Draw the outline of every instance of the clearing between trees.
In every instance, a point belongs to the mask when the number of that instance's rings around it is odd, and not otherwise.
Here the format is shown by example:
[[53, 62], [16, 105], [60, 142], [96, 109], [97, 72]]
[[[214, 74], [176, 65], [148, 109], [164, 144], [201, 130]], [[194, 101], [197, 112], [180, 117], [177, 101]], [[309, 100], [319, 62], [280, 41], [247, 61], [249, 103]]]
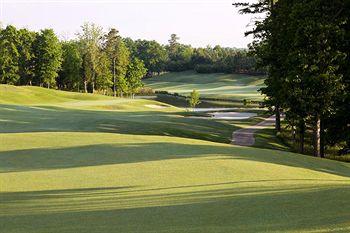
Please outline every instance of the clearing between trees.
[[220, 73], [206, 74], [197, 73], [193, 71], [185, 71], [183, 72], [178, 72], [168, 73], [143, 80], [146, 86], [158, 91], [167, 91], [171, 93], [176, 93], [188, 96], [193, 90], [197, 90], [200, 93], [201, 97], [211, 98], [228, 99], [242, 101], [243, 99], [260, 101], [264, 98], [258, 91], [258, 89], [264, 86], [264, 76], [258, 76], [234, 74], [224, 74]]

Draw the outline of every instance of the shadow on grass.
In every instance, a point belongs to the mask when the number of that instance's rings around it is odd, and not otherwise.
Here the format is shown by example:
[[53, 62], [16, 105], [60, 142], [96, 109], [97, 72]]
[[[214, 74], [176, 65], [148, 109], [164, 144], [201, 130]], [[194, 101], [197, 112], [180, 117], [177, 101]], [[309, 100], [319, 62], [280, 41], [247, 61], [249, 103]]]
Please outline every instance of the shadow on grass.
[[346, 197], [350, 195], [350, 187], [333, 185], [322, 187], [308, 186], [296, 188], [292, 187], [263, 187], [259, 186], [245, 187], [220, 187], [210, 191], [210, 185], [203, 185], [200, 190], [194, 192], [193, 187], [183, 188], [179, 191], [170, 187], [165, 194], [156, 189], [151, 191], [140, 187], [112, 187], [93, 189], [79, 189], [0, 194], [0, 200], [4, 201], [0, 208], [1, 212], [0, 224], [4, 232], [52, 232], [85, 232], [89, 233], [106, 232], [261, 232], [272, 231], [276, 232], [289, 231], [301, 232], [314, 230], [335, 231], [350, 229], [350, 213], [346, 207], [350, 202]]
[[200, 139], [211, 141], [229, 143], [232, 131], [239, 128], [229, 122], [217, 121], [210, 119], [193, 119], [182, 116], [181, 113], [174, 113], [151, 111], [138, 111], [134, 112], [112, 111], [104, 111], [84, 110], [70, 109], [48, 106], [34, 107], [10, 105], [0, 105], [0, 133], [37, 132], [103, 132], [138, 135], [161, 135]]
[[4, 152], [0, 152], [0, 171], [3, 172], [52, 169], [103, 165], [152, 161], [171, 159], [187, 158], [199, 156], [201, 157], [219, 153], [228, 154], [228, 152], [219, 147], [211, 146], [201, 146], [171, 143], [139, 143], [134, 144], [102, 144], [54, 149], [50, 148], [33, 149], [17, 150]]
[[[88, 166], [109, 165], [114, 164], [131, 163], [172, 159], [180, 159], [198, 157], [204, 157], [215, 160], [220, 159], [256, 161], [267, 163], [303, 168], [348, 177], [350, 177], [350, 164], [343, 163], [319, 159], [286, 152], [266, 150], [262, 149], [258, 151], [255, 148], [234, 146], [231, 147], [211, 145], [205, 145], [160, 142], [156, 143], [102, 144], [95, 145], [60, 148], [44, 148], [19, 150], [0, 152], [0, 172], [7, 172], [51, 169], [68, 168]], [[218, 155], [227, 157], [213, 157]]]

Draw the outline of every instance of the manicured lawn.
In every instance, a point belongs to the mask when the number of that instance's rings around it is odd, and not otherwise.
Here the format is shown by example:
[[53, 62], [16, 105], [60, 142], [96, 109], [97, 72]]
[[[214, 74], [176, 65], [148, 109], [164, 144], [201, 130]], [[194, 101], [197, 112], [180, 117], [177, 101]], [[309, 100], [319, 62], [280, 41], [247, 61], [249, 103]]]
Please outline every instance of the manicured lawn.
[[[143, 135], [155, 135], [174, 136], [200, 139], [218, 142], [230, 142], [232, 131], [236, 130], [245, 125], [254, 124], [261, 119], [257, 118], [240, 121], [230, 121], [185, 117], [189, 114], [182, 109], [166, 104], [151, 100], [135, 99], [127, 99], [115, 98], [97, 95], [63, 92], [34, 87], [16, 87], [4, 85], [0, 85], [0, 96], [6, 97], [0, 99], [0, 119], [1, 125], [0, 132], [84, 132], [102, 132]], [[57, 96], [59, 96], [51, 99], [51, 96]], [[18, 98], [16, 93], [22, 97]], [[28, 98], [24, 96], [28, 94]]]
[[[0, 232], [13, 233], [57, 233], [61, 232], [88, 233], [113, 232], [325, 232], [350, 232], [350, 164], [304, 156], [282, 151], [234, 146], [228, 144], [211, 142], [224, 140], [233, 129], [256, 123], [257, 119], [237, 122], [217, 121], [183, 117], [181, 109], [149, 100], [116, 99], [94, 95], [75, 94], [39, 89], [40, 95], [36, 100], [4, 98], [4, 88], [11, 88], [20, 94], [29, 90], [30, 95], [38, 96], [37, 90], [25, 87], [0, 86], [0, 203]], [[47, 95], [62, 95], [54, 101]], [[146, 107], [160, 104], [163, 108]]]
[[234, 74], [199, 74], [192, 71], [187, 71], [185, 72], [179, 72], [169, 73], [159, 76], [158, 76], [145, 80], [146, 86], [156, 90], [160, 90], [167, 91], [171, 93], [178, 93], [182, 95], [187, 95], [195, 89], [199, 91], [202, 97], [217, 98], [240, 100], [246, 99], [251, 100], [262, 100], [263, 98], [257, 90], [263, 86], [264, 77], [260, 76], [253, 76]]

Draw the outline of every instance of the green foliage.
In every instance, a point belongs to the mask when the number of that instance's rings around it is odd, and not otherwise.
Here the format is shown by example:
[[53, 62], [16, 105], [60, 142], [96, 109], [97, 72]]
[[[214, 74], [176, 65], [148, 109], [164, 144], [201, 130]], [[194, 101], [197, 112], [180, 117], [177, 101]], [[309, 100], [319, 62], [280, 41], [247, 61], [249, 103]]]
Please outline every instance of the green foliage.
[[282, 107], [286, 113], [286, 119], [292, 128], [297, 127], [300, 135], [300, 151], [303, 152], [304, 137], [306, 128], [311, 127], [314, 132], [314, 155], [323, 156], [324, 146], [343, 141], [350, 142], [348, 137], [341, 133], [331, 137], [332, 133], [337, 132], [336, 127], [344, 132], [350, 132], [347, 118], [348, 100], [346, 92], [348, 71], [349, 63], [348, 55], [349, 35], [349, 17], [350, 7], [348, 2], [340, 1], [310, 0], [312, 1], [295, 0], [291, 1], [281, 0], [275, 2], [267, 1], [261, 1], [255, 4], [235, 4], [243, 7], [240, 12], [247, 13], [256, 13], [267, 12], [267, 18], [256, 22], [255, 27], [251, 32], [254, 36], [255, 40], [252, 45], [255, 54], [258, 58], [259, 65], [268, 68], [268, 76], [265, 82], [266, 86], [260, 90], [267, 96], [265, 104], [276, 112], [276, 117]]
[[126, 80], [126, 74], [130, 60], [130, 54], [127, 47], [125, 45], [122, 41], [119, 43], [118, 44], [118, 51], [119, 55], [118, 58], [115, 63], [116, 71], [117, 87], [119, 94], [123, 95], [124, 92], [125, 94], [128, 90], [127, 91], [128, 86]]
[[198, 91], [194, 90], [190, 93], [189, 100], [189, 105], [191, 108], [195, 108], [200, 102], [200, 95]]
[[35, 82], [41, 86], [45, 83], [48, 88], [56, 85], [56, 77], [58, 76], [58, 72], [61, 66], [62, 58], [62, 50], [61, 45], [57, 37], [52, 29], [45, 29], [40, 32], [37, 36], [34, 46], [35, 62]]
[[33, 80], [34, 80], [35, 70], [35, 57], [34, 50], [33, 46], [37, 36], [37, 33], [30, 31], [26, 29], [20, 29], [19, 31], [18, 29], [20, 44], [19, 42], [18, 51], [20, 56], [19, 59], [19, 70], [18, 72], [20, 77], [19, 84], [25, 85], [32, 84]]
[[180, 38], [175, 34], [171, 34], [170, 39], [168, 41], [169, 45], [167, 49], [168, 51], [170, 60], [177, 60], [176, 57], [177, 59], [178, 50], [180, 46], [180, 43], [178, 41]]
[[255, 60], [244, 50], [225, 48], [219, 46], [203, 48], [193, 48], [189, 45], [180, 44], [178, 35], [173, 34], [168, 45], [164, 46], [153, 40], [133, 40], [129, 38], [122, 38], [117, 30], [112, 28], [105, 34], [102, 28], [92, 23], [85, 23], [82, 27], [77, 40], [59, 42], [52, 30], [42, 30], [39, 34], [25, 29], [16, 30], [12, 25], [2, 32], [3, 39], [0, 48], [3, 55], [0, 59], [1, 82], [11, 84], [47, 86], [67, 90], [73, 90], [89, 92], [93, 92], [97, 89], [103, 93], [110, 93], [109, 88], [113, 88], [114, 95], [130, 92], [127, 88], [131, 85], [126, 79], [128, 64], [136, 58], [142, 61], [147, 71], [146, 78], [167, 71], [183, 71], [195, 69], [199, 73], [215, 73], [219, 72], [228, 73], [257, 73], [254, 68]]
[[128, 91], [132, 96], [136, 93], [137, 93], [140, 88], [143, 87], [143, 84], [141, 80], [146, 74], [147, 72], [147, 70], [144, 65], [142, 61], [137, 58], [135, 58], [129, 63], [126, 76], [126, 79], [128, 87]]
[[83, 60], [84, 89], [87, 93], [89, 84], [93, 93], [95, 90], [96, 78], [99, 60], [101, 51], [102, 41], [102, 34], [103, 36], [102, 28], [92, 23], [86, 23], [81, 27], [82, 31], [78, 36], [81, 44], [81, 52]]
[[193, 53], [193, 48], [190, 46], [181, 44], [178, 42], [179, 38], [176, 34], [172, 34], [170, 39], [169, 40], [169, 44], [166, 48], [168, 52], [169, 56], [169, 61], [167, 65], [167, 70], [172, 71], [184, 71], [193, 68], [191, 61]]
[[17, 84], [20, 77], [19, 74], [19, 61], [20, 55], [18, 51], [19, 41], [19, 35], [15, 27], [11, 26], [7, 26], [5, 29], [0, 31], [0, 83], [6, 84]]
[[214, 48], [208, 47], [204, 49], [199, 48], [194, 50], [194, 55], [192, 56], [192, 60], [195, 71], [199, 73], [236, 73], [256, 75], [262, 75], [264, 74], [263, 70], [256, 69], [256, 62], [255, 58], [250, 55], [245, 51], [229, 48], [223, 48], [219, 46], [215, 46]]
[[57, 81], [58, 85], [61, 89], [75, 90], [79, 90], [80, 86], [82, 83], [82, 68], [83, 60], [80, 51], [80, 46], [78, 42], [74, 41], [68, 41], [62, 43], [63, 56], [62, 67]]
[[100, 52], [96, 69], [96, 88], [100, 90], [102, 90], [106, 93], [108, 89], [112, 86], [113, 82], [112, 78], [112, 74], [111, 69], [110, 70], [111, 64], [110, 57], [104, 52]]
[[138, 40], [132, 43], [129, 42], [129, 47], [131, 50], [133, 46], [135, 48], [134, 49], [131, 56], [136, 57], [141, 60], [142, 60], [149, 73], [148, 75], [151, 76], [153, 72], [154, 73], [159, 73], [165, 70], [166, 63], [168, 58], [168, 56], [167, 52], [164, 47], [157, 42], [153, 40], [152, 41], [142, 40]]

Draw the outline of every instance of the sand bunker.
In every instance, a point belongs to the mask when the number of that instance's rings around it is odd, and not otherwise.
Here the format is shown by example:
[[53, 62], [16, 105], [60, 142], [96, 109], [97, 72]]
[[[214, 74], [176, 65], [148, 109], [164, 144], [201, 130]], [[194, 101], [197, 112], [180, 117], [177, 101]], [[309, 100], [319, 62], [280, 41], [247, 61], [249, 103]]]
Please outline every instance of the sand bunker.
[[169, 106], [158, 105], [152, 104], [148, 104], [144, 106], [155, 109], [161, 109], [166, 108]]
[[191, 109], [193, 108], [187, 110], [189, 110], [195, 112], [206, 112], [221, 111], [236, 110], [239, 108], [197, 108]]
[[257, 114], [256, 113], [240, 112], [216, 112], [212, 113], [209, 113], [210, 117], [215, 119], [232, 120], [237, 120], [248, 119], [252, 117], [257, 116]]

